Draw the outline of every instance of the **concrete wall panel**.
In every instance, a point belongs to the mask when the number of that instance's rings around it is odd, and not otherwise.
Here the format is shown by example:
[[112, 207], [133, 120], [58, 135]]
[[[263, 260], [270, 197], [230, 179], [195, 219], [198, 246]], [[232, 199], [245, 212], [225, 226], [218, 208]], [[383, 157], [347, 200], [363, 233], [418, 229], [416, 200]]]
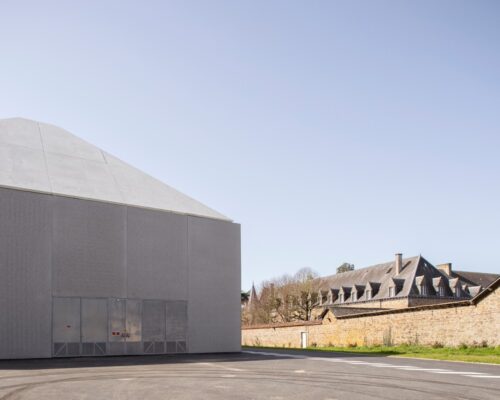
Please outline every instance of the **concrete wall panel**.
[[188, 224], [188, 257], [189, 271], [188, 332], [189, 351], [193, 353], [210, 352], [225, 352], [240, 351], [240, 291], [241, 281], [240, 270], [240, 226], [236, 224], [203, 218], [189, 217]]
[[128, 297], [133, 298], [175, 300], [187, 300], [187, 282], [188, 278], [187, 259], [187, 216], [180, 215], [158, 211], [128, 207], [127, 233]]
[[51, 258], [50, 244], [51, 238], [51, 196], [0, 188], [0, 358], [18, 358], [51, 357], [51, 276], [50, 272]]
[[118, 203], [123, 203], [123, 199], [120, 192], [117, 188], [113, 176], [108, 172], [108, 167], [105, 163], [81, 158], [67, 156], [60, 154], [47, 153], [45, 157], [52, 190], [55, 193], [86, 199], [90, 199], [103, 200]]
[[110, 297], [126, 297], [126, 207], [118, 205], [54, 196], [53, 260], [53, 296]]
[[[179, 324], [179, 330], [186, 332], [189, 352], [240, 351], [240, 226], [230, 222], [143, 209], [93, 201], [0, 188], [0, 358], [52, 357], [52, 297], [95, 298], [150, 299], [170, 301], [185, 305], [187, 300], [187, 324]], [[172, 352], [183, 352], [187, 348], [183, 333], [175, 342], [166, 342], [177, 346]], [[66, 355], [79, 355], [68, 348]]]
[[51, 188], [47, 174], [44, 156], [42, 151], [22, 146], [4, 145], [0, 142], [0, 181], [3, 185], [11, 187], [20, 187], [18, 188], [29, 187], [35, 191], [50, 192]]

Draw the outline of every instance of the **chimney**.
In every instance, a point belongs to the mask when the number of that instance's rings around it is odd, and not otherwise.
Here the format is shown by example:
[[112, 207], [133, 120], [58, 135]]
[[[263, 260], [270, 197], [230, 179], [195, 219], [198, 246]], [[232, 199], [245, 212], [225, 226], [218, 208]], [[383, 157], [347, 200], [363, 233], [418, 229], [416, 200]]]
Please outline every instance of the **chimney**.
[[436, 268], [445, 273], [446, 275], [451, 276], [452, 270], [452, 263], [444, 263], [446, 264], [442, 264], [436, 265]]
[[402, 267], [402, 253], [396, 253], [395, 256], [395, 274], [397, 275], [401, 273]]

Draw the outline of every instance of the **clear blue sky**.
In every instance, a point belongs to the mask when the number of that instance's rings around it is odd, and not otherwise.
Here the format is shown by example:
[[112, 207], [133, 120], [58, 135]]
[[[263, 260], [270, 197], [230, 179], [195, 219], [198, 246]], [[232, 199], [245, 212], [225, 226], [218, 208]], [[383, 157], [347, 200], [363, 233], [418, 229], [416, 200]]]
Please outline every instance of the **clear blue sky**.
[[242, 223], [242, 286], [246, 289], [254, 282], [308, 266], [323, 274], [331, 274], [344, 260], [360, 267], [391, 260], [395, 252], [424, 256], [433, 263], [453, 262], [456, 269], [500, 272], [500, 1], [250, 1], [44, 1], [0, 0], [0, 117], [23, 116], [59, 125]]

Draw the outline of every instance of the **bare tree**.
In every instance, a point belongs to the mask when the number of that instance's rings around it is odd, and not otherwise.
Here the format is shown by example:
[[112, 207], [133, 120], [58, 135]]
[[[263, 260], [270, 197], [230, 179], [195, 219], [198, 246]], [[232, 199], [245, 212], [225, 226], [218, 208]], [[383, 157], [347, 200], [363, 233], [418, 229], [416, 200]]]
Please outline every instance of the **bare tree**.
[[311, 314], [313, 306], [318, 300], [319, 282], [317, 273], [307, 266], [298, 271], [294, 276], [295, 286], [295, 293], [299, 300], [298, 302], [296, 316], [297, 319], [307, 321], [311, 319]]
[[285, 275], [262, 283], [258, 303], [250, 304], [249, 314], [247, 320], [249, 324], [263, 324], [279, 322], [289, 322], [301, 320], [303, 321], [310, 320], [312, 308], [317, 301], [319, 280], [317, 278], [317, 274], [310, 268], [302, 268], [294, 275]]

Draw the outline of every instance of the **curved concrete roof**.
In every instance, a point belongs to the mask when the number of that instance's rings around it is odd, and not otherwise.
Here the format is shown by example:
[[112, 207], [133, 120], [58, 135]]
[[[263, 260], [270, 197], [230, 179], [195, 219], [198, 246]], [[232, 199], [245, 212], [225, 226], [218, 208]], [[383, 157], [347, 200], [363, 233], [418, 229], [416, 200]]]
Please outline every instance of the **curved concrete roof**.
[[231, 220], [225, 216], [195, 200], [66, 131], [53, 125], [21, 118], [0, 119], [0, 186], [26, 190], [115, 203], [225, 220]]

